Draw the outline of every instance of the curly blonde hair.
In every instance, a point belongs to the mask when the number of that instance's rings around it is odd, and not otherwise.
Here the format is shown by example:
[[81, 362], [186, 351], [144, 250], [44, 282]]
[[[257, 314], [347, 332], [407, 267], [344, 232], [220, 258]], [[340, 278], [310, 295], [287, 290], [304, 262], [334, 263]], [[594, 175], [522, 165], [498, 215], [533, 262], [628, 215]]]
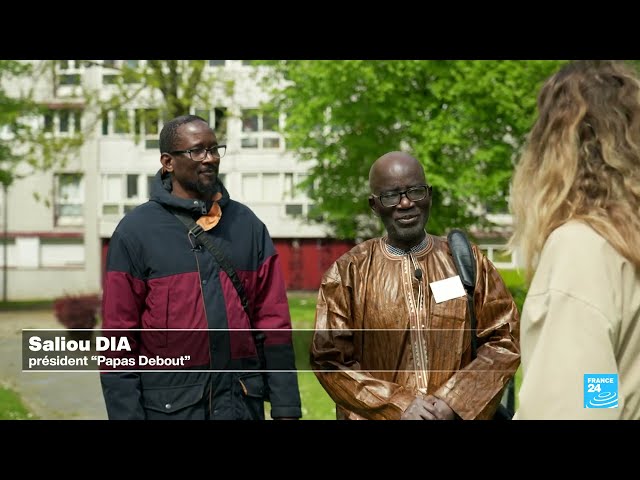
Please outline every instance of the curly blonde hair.
[[530, 131], [524, 151], [516, 167], [512, 183], [510, 205], [515, 224], [510, 243], [512, 249], [519, 245], [529, 282], [537, 265], [540, 253], [546, 240], [552, 231], [569, 220], [575, 219], [587, 223], [603, 237], [622, 255], [640, 268], [640, 81], [635, 71], [625, 64], [611, 61], [576, 61], [566, 65], [546, 81], [538, 96], [538, 117]]

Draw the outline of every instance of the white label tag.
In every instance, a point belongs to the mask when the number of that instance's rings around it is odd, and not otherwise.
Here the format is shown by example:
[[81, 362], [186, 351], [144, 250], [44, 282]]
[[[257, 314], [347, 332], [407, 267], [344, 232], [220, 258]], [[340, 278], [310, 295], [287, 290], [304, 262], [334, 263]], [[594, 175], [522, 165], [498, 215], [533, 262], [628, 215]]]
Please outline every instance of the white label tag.
[[433, 294], [436, 303], [440, 303], [454, 298], [458, 298], [466, 295], [464, 288], [459, 275], [430, 283], [431, 290]]

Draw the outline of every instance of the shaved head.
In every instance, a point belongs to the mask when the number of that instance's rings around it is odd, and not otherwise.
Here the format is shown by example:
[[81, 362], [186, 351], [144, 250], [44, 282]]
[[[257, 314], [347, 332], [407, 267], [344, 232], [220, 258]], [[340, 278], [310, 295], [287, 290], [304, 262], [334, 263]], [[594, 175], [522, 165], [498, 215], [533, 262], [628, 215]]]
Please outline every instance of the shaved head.
[[371, 167], [369, 174], [369, 183], [371, 192], [377, 194], [381, 192], [382, 184], [390, 178], [401, 177], [409, 175], [416, 179], [420, 183], [426, 183], [425, 179], [424, 170], [419, 161], [407, 153], [399, 151], [392, 151], [383, 155], [376, 160]]

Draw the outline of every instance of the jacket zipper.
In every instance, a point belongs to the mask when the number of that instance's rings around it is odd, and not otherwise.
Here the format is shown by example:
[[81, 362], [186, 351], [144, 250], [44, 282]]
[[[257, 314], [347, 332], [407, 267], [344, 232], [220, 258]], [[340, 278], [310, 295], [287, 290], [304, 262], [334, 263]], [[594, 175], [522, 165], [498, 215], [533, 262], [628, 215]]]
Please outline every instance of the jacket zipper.
[[[203, 311], [204, 311], [207, 328], [208, 329], [209, 324], [207, 315], [205, 298], [204, 293], [202, 286], [202, 275], [199, 262], [198, 255], [198, 249], [193, 251], [198, 271], [199, 283], [201, 294]], [[209, 418], [213, 419], [212, 398], [212, 392], [211, 375], [209, 375], [208, 398], [208, 402]], [[211, 371], [213, 368], [211, 352], [209, 353], [210, 361], [209, 366]], [[191, 237], [187, 233], [189, 242], [191, 243]], [[207, 329], [207, 337], [209, 335]]]

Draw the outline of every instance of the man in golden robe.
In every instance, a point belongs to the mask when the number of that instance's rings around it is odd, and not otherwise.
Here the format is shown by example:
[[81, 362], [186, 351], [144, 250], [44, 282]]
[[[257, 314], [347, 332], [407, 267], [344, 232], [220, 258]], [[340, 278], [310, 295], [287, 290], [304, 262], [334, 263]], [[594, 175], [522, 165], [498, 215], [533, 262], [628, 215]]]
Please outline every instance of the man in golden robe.
[[[324, 274], [318, 294], [315, 327], [311, 348], [312, 367], [321, 384], [335, 402], [337, 419], [421, 419], [425, 420], [490, 419], [496, 411], [505, 388], [519, 366], [519, 315], [512, 297], [494, 266], [476, 246], [472, 246], [477, 272], [473, 301], [477, 320], [477, 356], [472, 358], [470, 318], [462, 284], [455, 278], [458, 274], [446, 239], [428, 234], [425, 229], [430, 214], [432, 187], [427, 184], [423, 167], [416, 159], [403, 152], [388, 152], [373, 163], [369, 176], [371, 194], [368, 204], [385, 226], [386, 236], [365, 241], [339, 258]], [[433, 284], [448, 279], [444, 284]]]

